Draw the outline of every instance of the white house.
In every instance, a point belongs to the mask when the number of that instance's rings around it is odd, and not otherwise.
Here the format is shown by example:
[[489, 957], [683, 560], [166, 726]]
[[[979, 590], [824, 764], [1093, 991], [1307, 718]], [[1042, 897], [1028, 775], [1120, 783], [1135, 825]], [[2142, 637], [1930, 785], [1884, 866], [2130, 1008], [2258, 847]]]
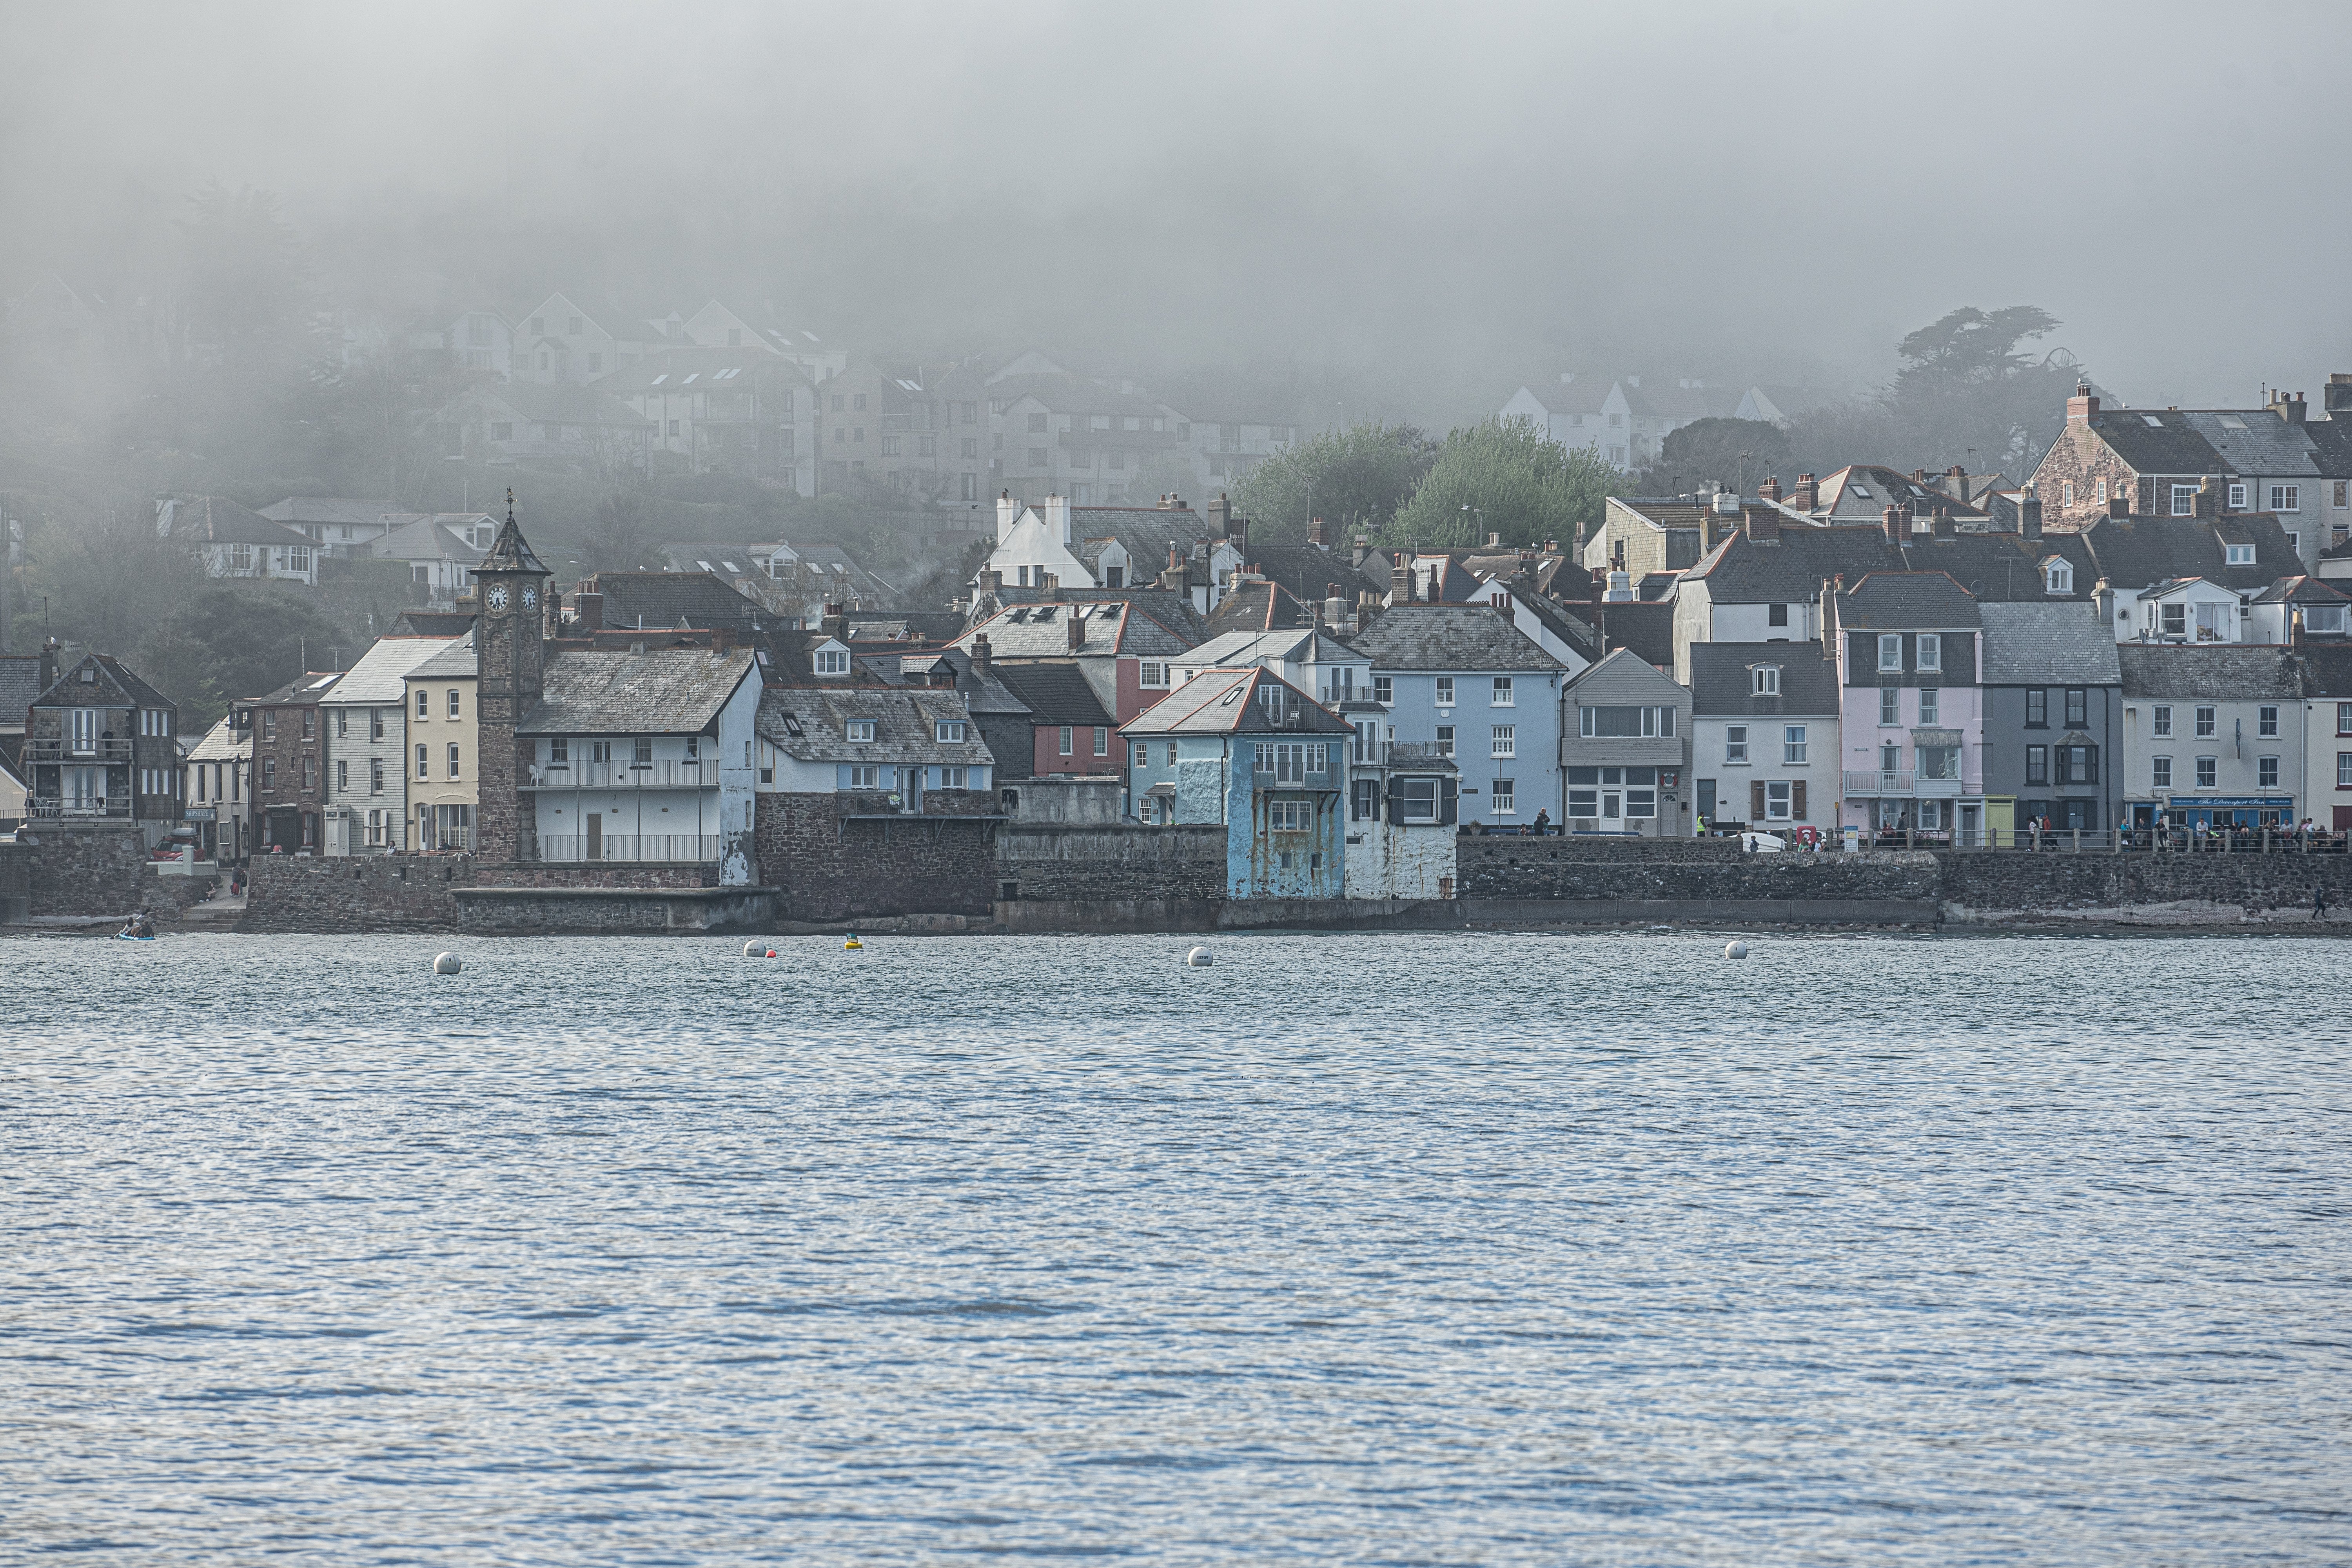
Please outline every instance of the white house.
[[484, 558], [496, 536], [498, 521], [485, 513], [394, 514], [393, 530], [372, 544], [368, 552], [377, 558], [404, 562], [409, 565], [413, 582], [426, 587], [432, 604], [446, 606], [469, 587], [471, 568]]
[[1619, 378], [1563, 373], [1557, 384], [1523, 384], [1499, 410], [1502, 418], [1528, 418], [1551, 439], [1571, 449], [1589, 448], [1616, 468], [1629, 470], [1654, 462], [1667, 434], [1703, 418], [1733, 416], [1741, 400], [1739, 392], [1687, 379], [1645, 386], [1639, 374]]
[[1205, 613], [1222, 600], [1233, 574], [1244, 565], [1244, 543], [1231, 537], [1230, 507], [1222, 497], [1210, 503], [1207, 520], [1180, 503], [1146, 507], [1074, 507], [1065, 497], [1050, 496], [1034, 507], [1001, 496], [997, 505], [997, 543], [982, 571], [999, 573], [1004, 585], [1043, 587], [1049, 577], [1065, 588], [1117, 588], [1151, 585], [1167, 564], [1171, 545], [1188, 562], [1200, 550], [1207, 555], [1206, 589], [1195, 607]]
[[347, 555], [373, 542], [394, 527], [394, 517], [404, 510], [396, 500], [319, 497], [289, 497], [260, 510], [257, 515], [304, 533], [328, 555]]
[[186, 546], [199, 558], [211, 576], [284, 579], [316, 586], [319, 547], [309, 535], [268, 520], [245, 508], [215, 497], [158, 500], [155, 504], [156, 535]]
[[1736, 824], [1781, 834], [1811, 823], [1833, 836], [1842, 784], [1839, 744], [1840, 693], [1835, 663], [1824, 657], [1818, 642], [1704, 643], [1691, 647], [1691, 764], [1695, 830]]
[[2301, 797], [2308, 775], [2302, 674], [2293, 649], [2270, 645], [2134, 642], [2119, 646], [2124, 714], [2124, 810], [2132, 827], [2147, 828], [2160, 812], [2173, 829], [2223, 824], [2252, 827], [2326, 815]]
[[645, 650], [562, 650], [546, 668], [541, 700], [515, 731], [525, 750], [525, 783], [541, 860], [718, 864], [721, 886], [751, 882], [754, 728], [762, 680], [750, 649], [648, 647]]

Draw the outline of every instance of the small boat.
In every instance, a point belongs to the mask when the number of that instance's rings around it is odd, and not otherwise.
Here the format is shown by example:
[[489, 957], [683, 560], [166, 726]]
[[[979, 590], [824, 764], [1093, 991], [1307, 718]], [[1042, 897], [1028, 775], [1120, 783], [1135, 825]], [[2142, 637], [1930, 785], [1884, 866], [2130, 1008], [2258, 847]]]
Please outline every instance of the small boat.
[[845, 951], [864, 951], [864, 945], [854, 932], [847, 933], [844, 946]]
[[152, 942], [158, 939], [153, 935], [137, 935], [127, 932], [116, 932], [113, 940], [134, 942]]

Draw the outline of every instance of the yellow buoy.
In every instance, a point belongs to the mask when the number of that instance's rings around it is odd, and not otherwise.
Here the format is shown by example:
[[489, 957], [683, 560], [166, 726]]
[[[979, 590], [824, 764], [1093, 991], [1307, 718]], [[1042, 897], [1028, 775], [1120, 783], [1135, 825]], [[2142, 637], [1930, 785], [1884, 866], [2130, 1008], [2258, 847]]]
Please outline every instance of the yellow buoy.
[[845, 951], [863, 951], [863, 944], [854, 933], [849, 933], [845, 942]]

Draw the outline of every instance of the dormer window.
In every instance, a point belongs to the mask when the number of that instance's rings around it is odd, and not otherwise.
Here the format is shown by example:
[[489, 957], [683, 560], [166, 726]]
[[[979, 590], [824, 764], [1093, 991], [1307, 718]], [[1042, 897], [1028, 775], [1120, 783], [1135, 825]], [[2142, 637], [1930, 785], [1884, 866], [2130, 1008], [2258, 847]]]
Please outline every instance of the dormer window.
[[1756, 696], [1779, 696], [1780, 691], [1781, 667], [1768, 665], [1751, 666], [1751, 693]]
[[2043, 575], [2045, 593], [2056, 595], [2072, 593], [2073, 575], [2071, 564], [2063, 559], [2053, 558], [2044, 563]]
[[845, 725], [845, 738], [850, 743], [860, 743], [872, 742], [875, 737], [875, 721], [848, 721]]
[[2347, 628], [2347, 605], [2315, 605], [2305, 607], [2303, 614], [2305, 632], [2315, 634], [2344, 634]]
[[849, 673], [850, 655], [845, 647], [836, 645], [818, 649], [814, 657], [814, 671], [821, 676], [842, 676]]
[[2244, 544], [2231, 544], [2226, 547], [2226, 563], [2231, 566], [2251, 566], [2256, 564], [2256, 549], [2252, 543]]
[[966, 737], [966, 721], [941, 721], [935, 723], [935, 740], [940, 743], [962, 743]]

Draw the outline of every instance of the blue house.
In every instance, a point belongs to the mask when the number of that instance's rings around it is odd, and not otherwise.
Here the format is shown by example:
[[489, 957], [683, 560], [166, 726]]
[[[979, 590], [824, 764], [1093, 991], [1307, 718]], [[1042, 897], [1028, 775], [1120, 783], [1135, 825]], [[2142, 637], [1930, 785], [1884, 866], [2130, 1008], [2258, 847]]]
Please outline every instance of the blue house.
[[1128, 724], [1123, 731], [1129, 760], [1130, 815], [1152, 826], [1223, 825], [1227, 834], [1227, 882], [1232, 897], [1341, 897], [1350, 727], [1304, 692], [1261, 668], [1202, 670]]
[[1560, 765], [1561, 689], [1569, 668], [1513, 625], [1507, 605], [1501, 611], [1483, 602], [1476, 605], [1415, 603], [1391, 605], [1347, 642], [1370, 662], [1372, 700], [1387, 710], [1383, 745], [1426, 746], [1458, 768], [1460, 820], [1505, 828], [1530, 824], [1541, 809], [1557, 824], [1562, 805]]

